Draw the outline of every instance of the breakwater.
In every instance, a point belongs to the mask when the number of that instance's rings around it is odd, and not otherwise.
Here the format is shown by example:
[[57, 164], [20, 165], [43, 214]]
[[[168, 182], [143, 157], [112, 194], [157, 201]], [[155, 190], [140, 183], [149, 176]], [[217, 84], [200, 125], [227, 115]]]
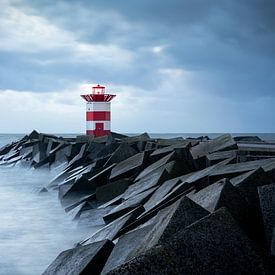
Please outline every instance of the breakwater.
[[116, 134], [100, 138], [81, 136], [74, 138], [63, 138], [34, 132], [0, 149], [0, 164], [7, 166], [19, 166], [47, 170], [59, 169], [60, 173], [40, 192], [56, 189], [64, 209], [80, 224], [89, 228], [90, 232], [79, 244], [61, 253], [46, 270], [44, 274], [158, 274], [162, 272], [173, 274], [212, 274], [253, 273], [262, 274], [271, 273], [274, 266], [274, 213], [274, 198], [275, 144], [265, 142], [257, 137], [233, 137], [227, 134], [211, 140], [206, 137], [200, 137], [196, 139], [152, 139], [146, 134], [132, 137]]

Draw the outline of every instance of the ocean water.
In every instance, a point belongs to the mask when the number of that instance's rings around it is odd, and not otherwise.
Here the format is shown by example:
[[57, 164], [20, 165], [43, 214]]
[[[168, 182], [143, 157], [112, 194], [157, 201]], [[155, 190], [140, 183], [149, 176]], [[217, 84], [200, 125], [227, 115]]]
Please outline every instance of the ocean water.
[[[90, 233], [77, 227], [76, 223], [72, 221], [70, 215], [64, 211], [59, 202], [55, 191], [47, 193], [40, 194], [39, 190], [48, 183], [54, 175], [47, 172], [38, 172], [33, 170], [16, 167], [8, 168], [0, 166], [0, 274], [7, 275], [17, 275], [24, 274], [28, 275], [37, 274], [41, 274], [60, 252], [71, 247]], [[205, 135], [213, 138], [221, 134], [192, 134], [151, 134], [151, 137], [156, 138], [193, 137]], [[15, 140], [22, 138], [23, 134], [0, 134], [0, 147]], [[266, 140], [275, 140], [275, 134], [250, 134], [257, 135]], [[61, 136], [76, 136], [73, 134], [67, 134]], [[246, 134], [233, 134], [236, 135], [248, 135]]]
[[[39, 193], [40, 189], [47, 184], [54, 175], [44, 172], [38, 172], [34, 170], [27, 169], [17, 167], [7, 168], [0, 166], [0, 275], [22, 275], [41, 274], [60, 252], [73, 246], [90, 233], [79, 229], [68, 213], [65, 213], [58, 200], [57, 196], [57, 192]], [[0, 135], [0, 146], [14, 140], [22, 137], [22, 135]]]

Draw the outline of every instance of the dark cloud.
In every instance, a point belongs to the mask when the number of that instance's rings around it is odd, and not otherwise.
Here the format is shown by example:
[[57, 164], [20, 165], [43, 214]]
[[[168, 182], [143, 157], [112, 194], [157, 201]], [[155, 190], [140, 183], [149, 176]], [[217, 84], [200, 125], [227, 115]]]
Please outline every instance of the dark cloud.
[[[89, 80], [93, 82], [113, 83], [138, 87], [150, 91], [158, 91], [160, 84], [168, 77], [159, 72], [163, 69], [174, 68], [193, 73], [193, 77], [188, 82], [189, 87], [206, 95], [222, 97], [237, 104], [250, 101], [263, 103], [268, 101], [267, 106], [275, 100], [274, 90], [275, 80], [275, 2], [271, 0], [209, 0], [173, 0], [169, 1], [151, 0], [127, 0], [98, 0], [92, 1], [78, 0], [56, 1], [42, 0], [38, 1], [24, 0], [14, 5], [29, 15], [36, 15], [43, 18], [60, 29], [72, 35], [76, 42], [97, 45], [113, 45], [132, 54], [131, 61], [125, 61], [122, 50], [120, 57], [102, 64], [88, 58], [75, 58], [70, 50], [65, 47], [28, 53], [0, 51], [0, 89], [30, 90], [41, 92], [63, 89], [74, 83], [80, 83]], [[184, 94], [185, 90], [180, 87], [175, 93]], [[253, 127], [253, 121], [248, 119], [246, 123]], [[250, 113], [253, 113], [253, 106], [250, 105]]]

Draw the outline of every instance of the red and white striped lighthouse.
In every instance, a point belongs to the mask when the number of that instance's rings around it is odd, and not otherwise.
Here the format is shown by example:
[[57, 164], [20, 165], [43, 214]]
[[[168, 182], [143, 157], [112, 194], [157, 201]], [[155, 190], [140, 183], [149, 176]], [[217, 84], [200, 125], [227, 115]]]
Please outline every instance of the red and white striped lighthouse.
[[111, 130], [111, 100], [117, 95], [109, 94], [105, 94], [105, 87], [98, 85], [92, 88], [92, 94], [82, 95], [80, 96], [86, 100], [86, 135], [93, 135], [97, 137], [106, 135], [110, 134]]

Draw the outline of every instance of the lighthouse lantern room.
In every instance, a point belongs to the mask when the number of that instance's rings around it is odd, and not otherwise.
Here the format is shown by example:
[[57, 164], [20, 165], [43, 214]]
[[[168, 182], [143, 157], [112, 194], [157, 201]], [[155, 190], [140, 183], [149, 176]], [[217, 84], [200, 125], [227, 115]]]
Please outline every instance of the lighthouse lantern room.
[[105, 94], [105, 87], [98, 85], [92, 88], [92, 94], [80, 95], [86, 102], [86, 135], [93, 135], [97, 137], [106, 135], [110, 134], [111, 130], [111, 100], [117, 95], [111, 94]]

